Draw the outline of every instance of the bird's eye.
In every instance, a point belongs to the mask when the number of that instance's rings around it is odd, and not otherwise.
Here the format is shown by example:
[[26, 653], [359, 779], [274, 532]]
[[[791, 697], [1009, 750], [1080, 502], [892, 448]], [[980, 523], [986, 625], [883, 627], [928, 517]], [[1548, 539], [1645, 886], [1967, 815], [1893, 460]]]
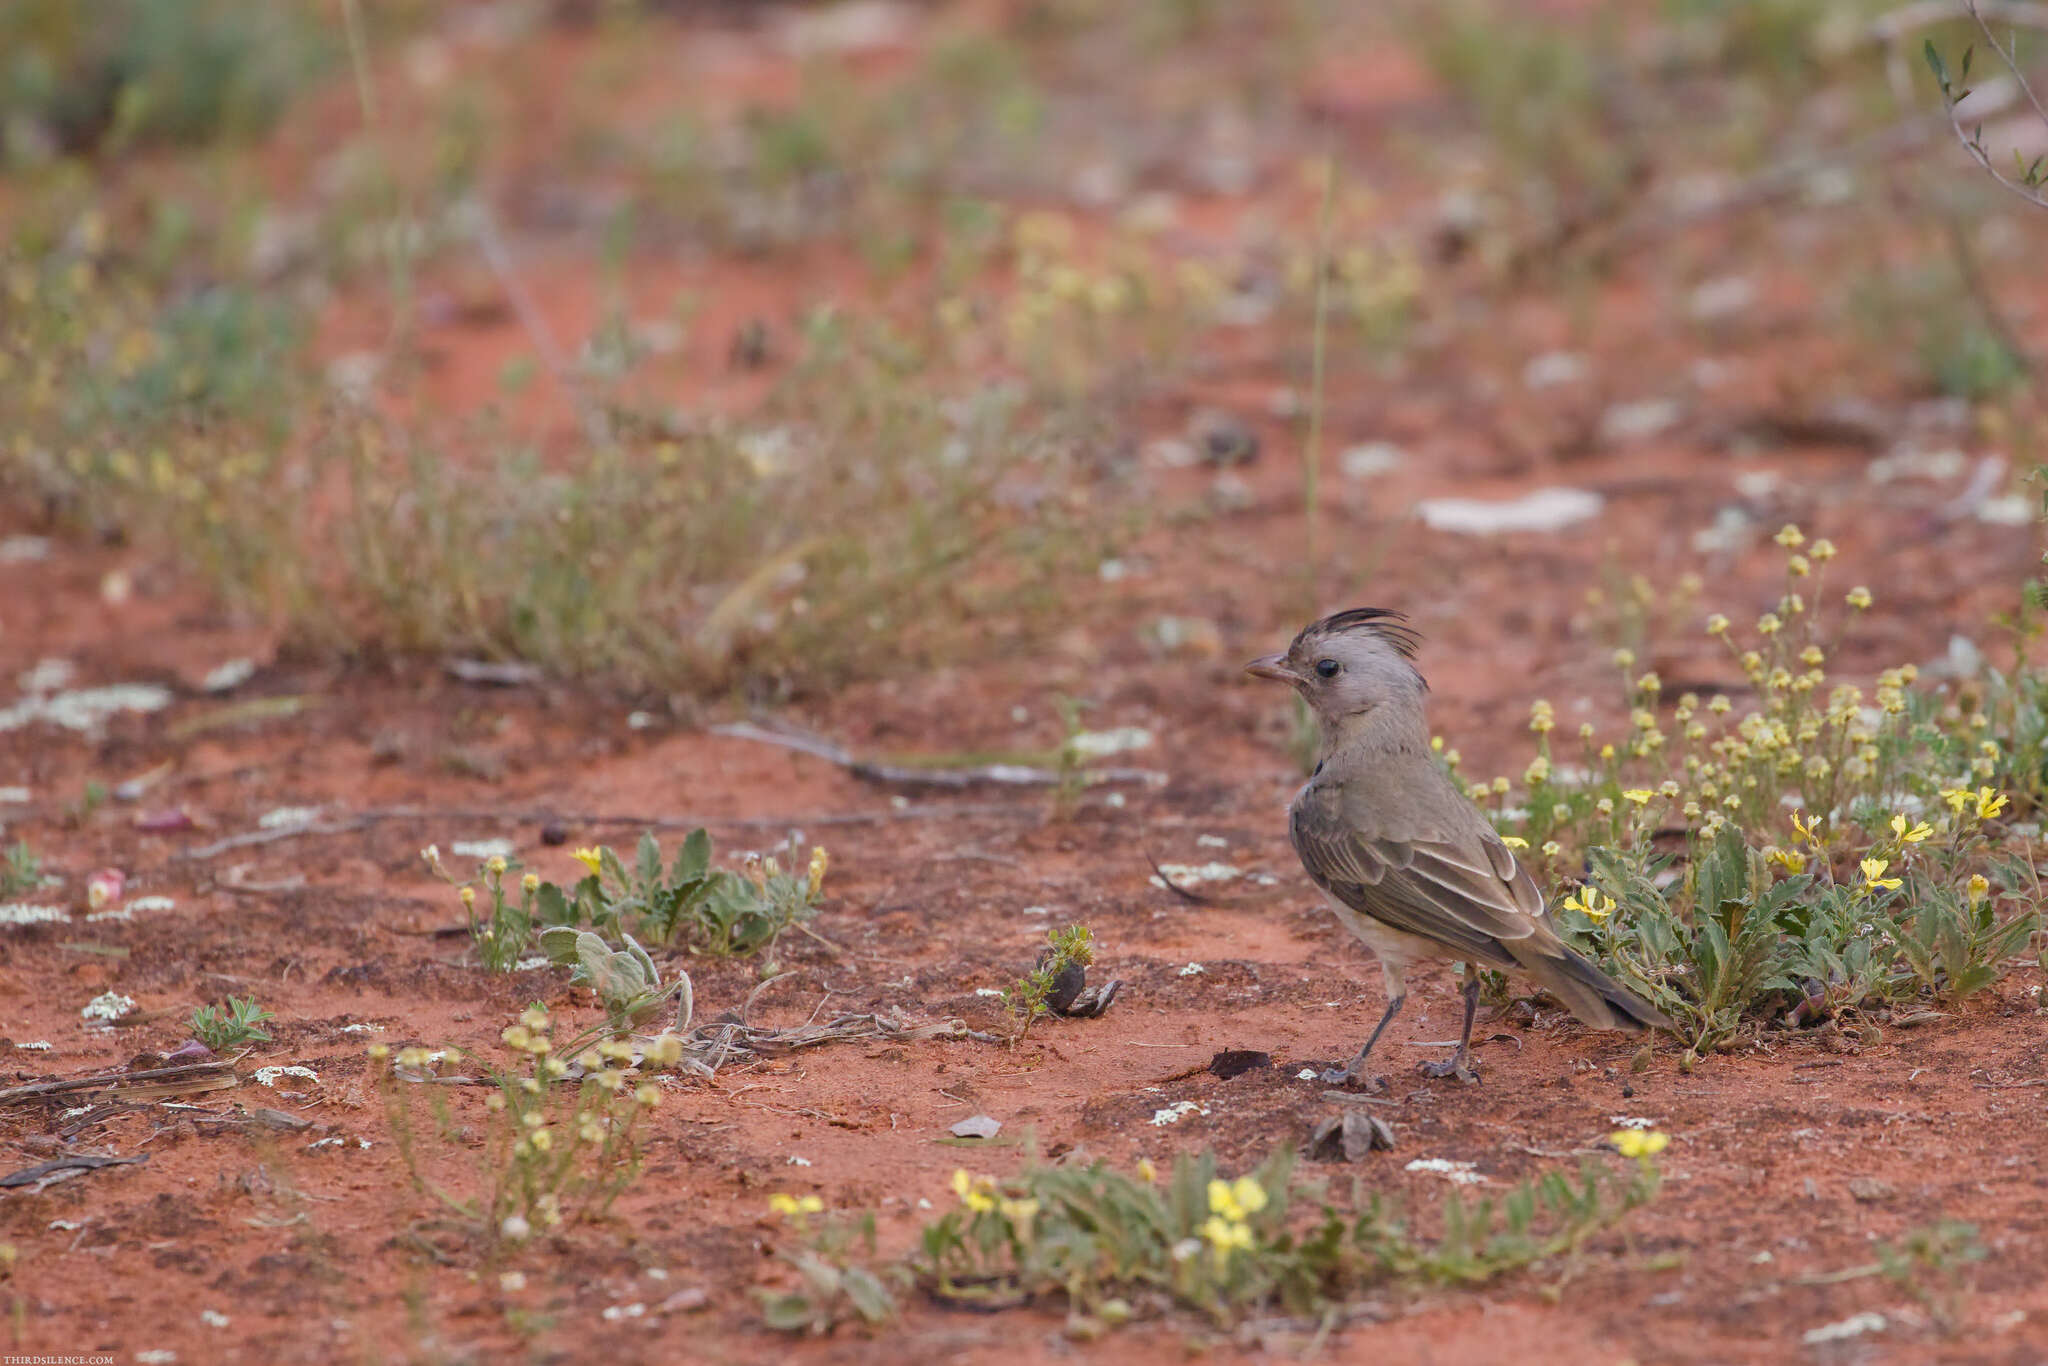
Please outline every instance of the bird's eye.
[[1317, 661], [1315, 665], [1316, 673], [1326, 679], [1334, 677], [1340, 670], [1340, 664], [1336, 660], [1329, 658], [1324, 658]]

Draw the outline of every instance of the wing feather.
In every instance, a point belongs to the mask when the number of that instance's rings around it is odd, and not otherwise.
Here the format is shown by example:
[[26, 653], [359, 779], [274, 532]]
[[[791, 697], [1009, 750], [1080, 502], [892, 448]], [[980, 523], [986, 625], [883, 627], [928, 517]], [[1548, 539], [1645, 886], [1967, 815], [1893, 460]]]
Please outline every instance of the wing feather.
[[1361, 914], [1399, 930], [1425, 938], [1472, 959], [1509, 967], [1515, 962], [1502, 943], [1539, 934], [1544, 907], [1539, 890], [1508, 849], [1488, 829], [1468, 841], [1376, 839], [1349, 828], [1338, 802], [1317, 800], [1306, 791], [1290, 812], [1290, 835], [1309, 875], [1334, 897]]

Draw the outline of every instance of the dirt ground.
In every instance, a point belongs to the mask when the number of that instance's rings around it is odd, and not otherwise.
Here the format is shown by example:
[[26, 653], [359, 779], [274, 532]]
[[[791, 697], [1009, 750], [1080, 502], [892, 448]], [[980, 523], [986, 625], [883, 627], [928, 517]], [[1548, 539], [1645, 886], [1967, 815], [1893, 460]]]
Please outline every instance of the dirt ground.
[[[903, 1251], [956, 1167], [1007, 1171], [1022, 1150], [941, 1144], [958, 1119], [985, 1112], [1047, 1154], [1165, 1161], [1206, 1146], [1234, 1165], [1301, 1143], [1332, 1107], [1302, 1069], [1350, 1054], [1382, 1008], [1377, 967], [1329, 921], [1287, 846], [1283, 810], [1296, 782], [1285, 702], [1239, 671], [1299, 625], [1300, 429], [1267, 401], [1298, 380], [1291, 340], [1252, 328], [1200, 375], [1130, 417], [1139, 451], [1205, 404], [1244, 413], [1263, 441], [1218, 511], [1215, 471], [1145, 463], [1145, 496], [1162, 508], [1210, 509], [1195, 533], [1163, 518], [1118, 554], [1141, 573], [1076, 587], [1066, 629], [1028, 653], [865, 683], [782, 714], [863, 753], [1003, 750], [1057, 744], [1056, 692], [1087, 697], [1090, 728], [1143, 727], [1153, 744], [1121, 758], [1163, 778], [1095, 790], [1065, 819], [1040, 792], [907, 793], [865, 782], [823, 760], [707, 731], [738, 704], [666, 706], [543, 682], [505, 689], [460, 683], [431, 660], [353, 667], [281, 647], [269, 627], [223, 612], [149, 551], [60, 539], [44, 558], [0, 565], [0, 680], [68, 660], [76, 686], [161, 683], [169, 705], [77, 732], [42, 723], [0, 732], [0, 820], [62, 879], [71, 922], [0, 928], [0, 1088], [153, 1062], [185, 1041], [192, 1007], [241, 992], [278, 1016], [231, 1091], [77, 1113], [59, 1098], [0, 1106], [0, 1165], [22, 1170], [74, 1149], [147, 1159], [0, 1191], [0, 1233], [22, 1256], [0, 1294], [10, 1352], [182, 1361], [952, 1361], [1288, 1359], [1312, 1345], [1300, 1325], [1257, 1324], [1233, 1337], [1175, 1320], [1075, 1343], [1050, 1307], [970, 1314], [907, 1296], [901, 1323], [797, 1341], [762, 1328], [755, 1290], [786, 1283], [769, 1193], [818, 1194], [831, 1209], [876, 1209], [884, 1251]], [[1316, 1347], [1324, 1359], [1475, 1363], [2047, 1360], [2048, 1022], [2032, 966], [1953, 1010], [1871, 1031], [1784, 1031], [1683, 1072], [1668, 1042], [1637, 1072], [1631, 1043], [1543, 1011], [1532, 1024], [1481, 1013], [1478, 1086], [1417, 1076], [1458, 1024], [1449, 971], [1423, 970], [1383, 1054], [1397, 1148], [1327, 1175], [1426, 1203], [1445, 1189], [1416, 1159], [1470, 1161], [1492, 1189], [1592, 1153], [1623, 1116], [1671, 1133], [1661, 1196], [1573, 1262], [1475, 1290], [1389, 1289]], [[1848, 636], [1833, 665], [1850, 678], [1942, 658], [1958, 633], [1997, 648], [1990, 622], [2039, 559], [2039, 531], [1947, 511], [1966, 475], [1873, 481], [1869, 446], [1838, 436], [1759, 446], [1726, 439], [1729, 427], [1831, 398], [1836, 346], [1802, 294], [1805, 267], [1737, 235], [1688, 250], [1755, 260], [1761, 311], [1732, 337], [1669, 325], [1670, 294], [1649, 263], [1620, 270], [1576, 304], [1531, 297], [1397, 385], [1355, 375], [1331, 398], [1330, 448], [1396, 441], [1408, 461], [1370, 480], [1329, 471], [1317, 605], [1398, 605], [1422, 632], [1435, 723], [1477, 775], [1520, 771], [1529, 701], [1550, 696], [1568, 723], [1618, 715], [1591, 587], [1701, 573], [1703, 610], [1760, 611], [1780, 589], [1768, 540], [1703, 552], [1693, 538], [1725, 508], [1834, 539], [1843, 583], [1867, 582], [1882, 606]], [[1102, 1019], [1048, 1022], [1017, 1047], [968, 1039], [837, 1044], [664, 1087], [641, 1178], [607, 1224], [519, 1258], [525, 1289], [425, 1257], [402, 1234], [422, 1214], [370, 1078], [366, 1043], [494, 1050], [498, 1032], [530, 1000], [580, 1020], [597, 1012], [559, 969], [490, 977], [469, 958], [454, 897], [421, 867], [424, 845], [507, 838], [532, 869], [567, 881], [576, 844], [631, 845], [647, 821], [710, 827], [724, 859], [801, 834], [833, 858], [819, 937], [792, 936], [752, 1018], [783, 1024], [842, 1009], [1001, 1029], [999, 1001], [1052, 925], [1086, 922], [1123, 993]], [[648, 263], [651, 292], [691, 285], [720, 345], [733, 322], [863, 290], [846, 255], [822, 249], [759, 265]], [[1460, 537], [1412, 515], [1426, 497], [1505, 497], [1562, 483], [1603, 495], [1602, 516], [1565, 532]], [[447, 414], [481, 403], [521, 325], [451, 309], [428, 339], [438, 360], [404, 402]], [[1973, 1223], [1989, 1255], [1937, 1304], [1868, 1269], [1874, 1244], [1945, 1219]], [[1433, 97], [1426, 73], [1368, 54], [1321, 67], [1316, 94], [1348, 138]], [[534, 294], [563, 336], [589, 328], [594, 271], [533, 241]], [[1614, 401], [1681, 392], [1687, 419], [1646, 441], [1570, 446]], [[1740, 682], [1726, 655], [1694, 629], [1650, 658], [1672, 693]], [[1190, 906], [1151, 884], [1147, 855], [1169, 864], [1230, 863], [1229, 905]], [[758, 982], [758, 964], [688, 958], [700, 1018], [739, 1008]], [[796, 78], [786, 57], [732, 58], [703, 99], [769, 98]], [[1512, 377], [1568, 337], [1585, 336], [1592, 383], [1527, 393]], [[375, 334], [375, 309], [343, 299], [322, 322], [322, 350], [339, 356]], [[90, 921], [81, 888], [95, 869], [124, 871], [131, 916]], [[219, 848], [281, 807], [319, 808], [315, 831]], [[760, 383], [709, 363], [692, 400], [742, 409]], [[1866, 393], [1894, 427], [1947, 419], [1898, 384]], [[1204, 200], [1187, 216], [1225, 236], [1258, 206], [1257, 192]], [[199, 1122], [233, 1107], [282, 1109], [313, 1127], [291, 1132]], [[1145, 629], [1163, 613], [1214, 624], [1189, 647], [1161, 649]], [[82, 1021], [84, 1003], [111, 990], [138, 1004], [112, 1028]], [[201, 685], [216, 665], [249, 656], [256, 673], [224, 696]], [[1221, 1050], [1256, 1050], [1271, 1061], [1221, 1081], [1207, 1067]], [[0, 507], [0, 534], [44, 534], [31, 509]], [[139, 819], [174, 809], [196, 828], [149, 834]], [[424, 298], [469, 288], [459, 269], [421, 281]], [[433, 1161], [458, 1183], [477, 1158], [458, 1146]], [[1869, 1313], [1883, 1326], [1830, 1339], [1813, 1333]], [[289, 123], [268, 154], [287, 162], [309, 127]], [[228, 717], [223, 708], [269, 698], [287, 714]], [[262, 1086], [257, 1066], [310, 1068]], [[2048, 351], [2048, 308], [2024, 323]], [[563, 422], [543, 396], [528, 421]], [[1936, 430], [1975, 454], [1969, 428]]]

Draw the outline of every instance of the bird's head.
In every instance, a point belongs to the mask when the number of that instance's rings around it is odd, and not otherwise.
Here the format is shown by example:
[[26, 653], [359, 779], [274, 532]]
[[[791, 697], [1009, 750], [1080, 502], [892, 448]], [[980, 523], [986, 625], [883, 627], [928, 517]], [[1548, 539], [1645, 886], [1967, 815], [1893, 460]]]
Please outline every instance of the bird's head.
[[1361, 715], [1390, 702], [1417, 708], [1427, 685], [1412, 663], [1420, 640], [1399, 611], [1375, 608], [1356, 608], [1334, 614], [1303, 628], [1286, 651], [1250, 661], [1245, 670], [1255, 676], [1289, 683], [1325, 723]]

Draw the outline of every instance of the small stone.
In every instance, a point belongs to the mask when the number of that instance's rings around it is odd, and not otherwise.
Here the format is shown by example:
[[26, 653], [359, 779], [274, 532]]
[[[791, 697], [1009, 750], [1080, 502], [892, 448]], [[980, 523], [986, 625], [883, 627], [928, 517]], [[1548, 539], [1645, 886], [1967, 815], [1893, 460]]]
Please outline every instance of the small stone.
[[1860, 1203], [1880, 1203], [1890, 1200], [1896, 1193], [1895, 1188], [1883, 1180], [1872, 1177], [1854, 1177], [1848, 1183], [1848, 1189], [1852, 1197]]
[[1255, 462], [1260, 452], [1259, 438], [1242, 419], [1219, 409], [1202, 409], [1190, 421], [1188, 436], [1202, 461], [1218, 467], [1244, 466]]
[[1001, 1122], [987, 1115], [977, 1115], [962, 1120], [952, 1125], [950, 1131], [955, 1137], [981, 1139], [991, 1139], [997, 1136], [1002, 1127]]

